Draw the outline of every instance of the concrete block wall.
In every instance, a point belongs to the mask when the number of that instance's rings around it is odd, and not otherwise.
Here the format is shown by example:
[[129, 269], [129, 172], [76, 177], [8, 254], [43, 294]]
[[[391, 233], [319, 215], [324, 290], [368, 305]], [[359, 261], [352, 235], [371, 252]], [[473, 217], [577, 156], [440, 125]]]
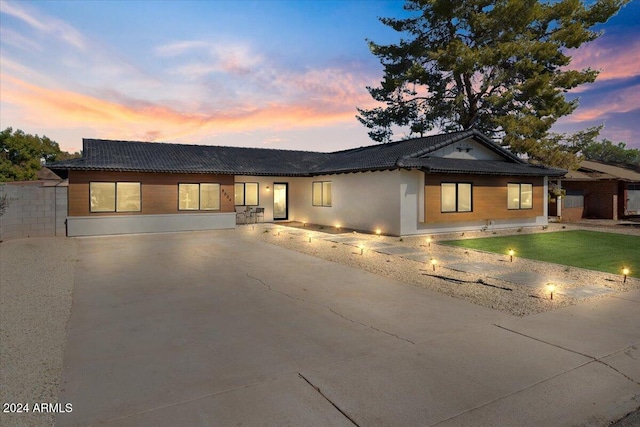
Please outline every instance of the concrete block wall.
[[5, 184], [0, 186], [0, 197], [7, 196], [8, 206], [4, 214], [0, 218], [0, 240], [5, 240], [17, 238], [62, 236], [66, 236], [67, 194], [67, 188], [55, 186], [46, 187], [32, 184], [23, 185]]

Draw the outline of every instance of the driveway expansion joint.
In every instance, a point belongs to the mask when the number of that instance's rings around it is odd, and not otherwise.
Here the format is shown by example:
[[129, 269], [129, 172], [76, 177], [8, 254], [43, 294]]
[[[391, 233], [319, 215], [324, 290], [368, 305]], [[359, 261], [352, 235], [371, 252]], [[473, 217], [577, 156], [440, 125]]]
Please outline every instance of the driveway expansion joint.
[[316, 386], [307, 379], [302, 373], [298, 373], [298, 376], [302, 379], [315, 390], [328, 402], [339, 412], [345, 417], [354, 425], [357, 427], [361, 426], [350, 416], [335, 403], [330, 399], [321, 391], [319, 387]]
[[634, 344], [623, 349], [603, 356], [599, 358], [564, 347], [541, 339], [516, 331], [497, 324], [494, 324], [496, 327], [519, 335], [551, 346], [585, 357], [589, 359], [593, 362], [599, 363], [611, 369], [624, 377], [635, 384], [640, 385], [640, 381], [634, 379], [630, 377], [614, 367], [607, 363], [601, 360], [612, 355], [618, 353], [622, 351], [626, 351], [631, 348], [636, 346], [638, 344]]

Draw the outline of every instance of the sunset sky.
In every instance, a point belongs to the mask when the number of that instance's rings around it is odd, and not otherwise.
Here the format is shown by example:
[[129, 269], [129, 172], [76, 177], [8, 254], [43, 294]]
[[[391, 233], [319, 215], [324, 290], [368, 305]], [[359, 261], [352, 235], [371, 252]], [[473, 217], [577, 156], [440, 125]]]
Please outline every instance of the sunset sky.
[[[0, 128], [11, 127], [55, 139], [65, 151], [76, 151], [82, 148], [82, 138], [97, 138], [330, 151], [372, 144], [365, 129], [356, 119], [356, 107], [374, 107], [366, 86], [380, 83], [383, 67], [369, 51], [365, 38], [381, 43], [398, 42], [398, 35], [378, 21], [378, 17], [403, 17], [402, 1], [363, 0], [321, 1], [92, 1], [0, 1]], [[597, 82], [568, 94], [581, 99], [578, 111], [557, 123], [555, 131], [571, 131], [605, 123], [601, 136], [640, 149], [640, 0], [635, 0], [601, 28], [606, 32], [600, 39], [573, 52], [573, 68], [591, 67], [602, 71]]]

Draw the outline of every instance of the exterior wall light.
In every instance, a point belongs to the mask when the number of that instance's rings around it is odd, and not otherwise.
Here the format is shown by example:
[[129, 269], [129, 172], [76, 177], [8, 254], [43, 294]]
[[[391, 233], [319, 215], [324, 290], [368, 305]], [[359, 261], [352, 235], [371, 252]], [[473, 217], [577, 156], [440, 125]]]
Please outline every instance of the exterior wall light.
[[548, 284], [547, 285], [547, 290], [549, 291], [550, 295], [550, 299], [553, 300], [553, 293], [555, 290], [555, 285], [551, 283], [550, 283]]
[[629, 275], [630, 271], [630, 269], [626, 267], [622, 269], [622, 271], [624, 278], [623, 283], [626, 283], [627, 277]]

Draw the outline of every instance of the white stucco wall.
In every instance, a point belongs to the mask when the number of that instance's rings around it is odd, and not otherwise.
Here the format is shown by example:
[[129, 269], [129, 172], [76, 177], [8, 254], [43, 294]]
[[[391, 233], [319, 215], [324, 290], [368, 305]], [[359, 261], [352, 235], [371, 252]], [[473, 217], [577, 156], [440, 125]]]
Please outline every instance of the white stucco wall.
[[[400, 235], [400, 171], [382, 171], [374, 172], [352, 173], [320, 176], [309, 178], [298, 178], [290, 180], [290, 216], [291, 220], [334, 226], [338, 223], [343, 227], [372, 232], [379, 228], [384, 234]], [[312, 185], [313, 181], [332, 181], [332, 207], [312, 206]]]

